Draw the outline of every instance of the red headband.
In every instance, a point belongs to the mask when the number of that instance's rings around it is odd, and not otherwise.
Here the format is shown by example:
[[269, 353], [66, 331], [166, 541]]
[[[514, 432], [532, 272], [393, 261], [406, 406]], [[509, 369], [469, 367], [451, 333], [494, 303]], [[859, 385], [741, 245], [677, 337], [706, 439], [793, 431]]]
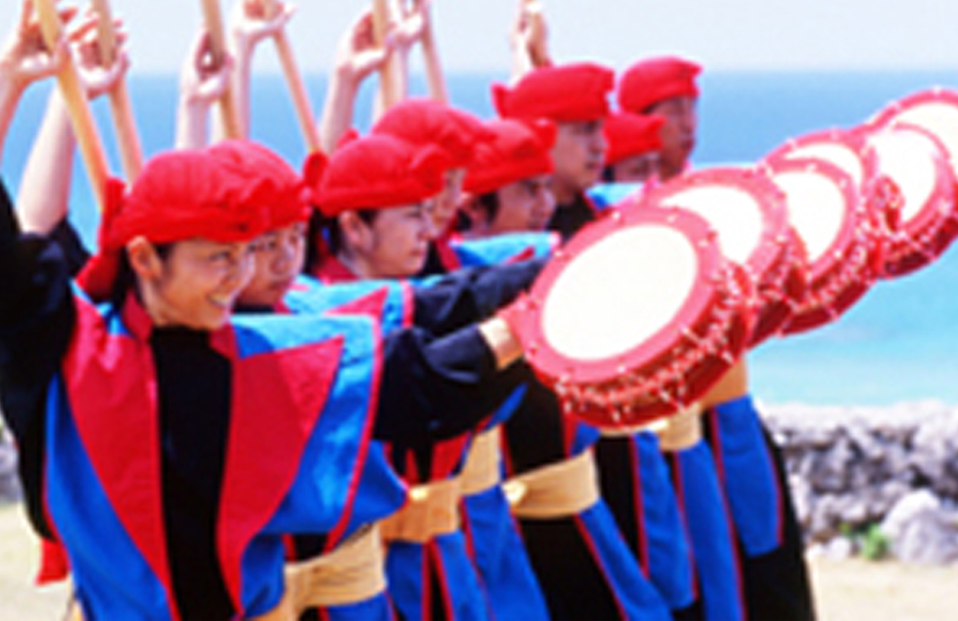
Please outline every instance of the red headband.
[[421, 147], [381, 133], [357, 139], [339, 148], [332, 156], [320, 184], [312, 187], [314, 202], [325, 216], [332, 217], [350, 209], [383, 209], [418, 203], [438, 194], [443, 186], [443, 175], [450, 168], [448, 156], [433, 146]]
[[121, 252], [125, 245], [135, 237], [142, 236], [154, 243], [169, 243], [195, 238], [204, 238], [219, 242], [248, 241], [266, 230], [268, 218], [259, 198], [262, 194], [263, 179], [246, 179], [242, 169], [219, 160], [206, 151], [182, 150], [160, 154], [146, 164], [128, 193], [124, 196], [122, 183], [115, 180], [108, 182], [105, 207], [99, 235], [99, 252], [88, 263], [79, 277], [80, 284], [94, 300], [107, 297], [116, 277]]
[[492, 120], [485, 125], [495, 135], [493, 140], [477, 147], [473, 164], [468, 168], [463, 186], [464, 190], [475, 195], [480, 195], [492, 192], [506, 185], [538, 175], [549, 174], [554, 170], [550, 152], [556, 138], [556, 129], [553, 123], [543, 120], [527, 123], [511, 120]]
[[268, 229], [273, 230], [307, 220], [311, 212], [308, 200], [308, 195], [303, 180], [288, 163], [277, 154], [261, 144], [246, 140], [227, 140], [213, 146], [208, 150], [214, 157], [232, 166], [241, 167], [249, 179], [262, 178], [263, 183], [259, 187], [260, 194], [254, 199], [266, 208], [269, 220]]
[[635, 113], [643, 113], [652, 105], [671, 98], [684, 96], [697, 97], [699, 92], [695, 79], [702, 70], [701, 66], [693, 62], [670, 56], [647, 59], [637, 62], [623, 73], [618, 88], [618, 102], [621, 109]]
[[656, 115], [642, 115], [623, 112], [615, 112], [608, 117], [604, 126], [605, 134], [609, 147], [606, 153], [606, 164], [613, 164], [630, 157], [658, 151], [662, 148], [660, 130], [665, 121], [664, 117]]
[[593, 63], [575, 63], [556, 66], [539, 68], [527, 74], [511, 88], [498, 84], [493, 85], [492, 92], [495, 107], [501, 118], [544, 118], [557, 122], [568, 122], [597, 120], [605, 118], [609, 112], [608, 95], [614, 84], [614, 71]]
[[435, 101], [426, 99], [411, 99], [398, 104], [387, 111], [371, 130], [371, 134], [386, 134], [412, 143], [419, 146], [433, 145], [445, 152], [449, 159], [451, 168], [466, 168], [472, 159], [475, 146], [492, 138], [484, 128], [480, 119], [469, 113]]

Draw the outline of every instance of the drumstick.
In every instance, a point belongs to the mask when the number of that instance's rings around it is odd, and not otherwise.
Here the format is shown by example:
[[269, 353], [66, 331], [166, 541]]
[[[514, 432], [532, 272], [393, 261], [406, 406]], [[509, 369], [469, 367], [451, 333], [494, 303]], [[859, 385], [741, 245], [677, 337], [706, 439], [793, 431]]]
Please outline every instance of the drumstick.
[[[98, 206], [102, 212], [105, 202], [105, 186], [108, 175], [108, 164], [85, 93], [72, 57], [68, 55], [57, 75], [57, 80], [71, 120], [81, 154], [85, 163]], [[52, 50], [62, 38], [63, 29], [55, 5], [55, 0], [36, 0], [34, 5], [47, 46]]]
[[[389, 58], [380, 72], [381, 92], [383, 111], [399, 102], [402, 96], [398, 93], [397, 82], [398, 77], [396, 73], [397, 69], [395, 58]], [[375, 40], [380, 47], [384, 46], [390, 15], [389, 7], [386, 0], [373, 0], [373, 26]]]
[[433, 32], [431, 21], [423, 34], [422, 41], [422, 48], [424, 67], [427, 79], [433, 98], [443, 103], [449, 103], [449, 97], [440, 62]]
[[[206, 28], [210, 36], [211, 52], [215, 66], [220, 67], [225, 60], [226, 54], [225, 33], [219, 0], [201, 0]], [[242, 138], [243, 134], [231, 87], [227, 85], [226, 89], [220, 99], [220, 109], [225, 137], [230, 138]]]
[[[274, 37], [277, 54], [290, 91], [291, 98], [309, 151], [314, 153], [322, 149], [308, 95], [296, 62], [290, 42], [285, 30], [277, 33]], [[267, 19], [273, 19], [278, 15], [280, 7], [276, 4], [275, 0], [260, 0]]]
[[[117, 133], [117, 139], [123, 168], [128, 181], [135, 179], [142, 167], [142, 150], [129, 95], [124, 77], [121, 77], [110, 94], [111, 111]], [[110, 7], [107, 0], [90, 0], [99, 17], [98, 24], [99, 44], [103, 66], [108, 66], [115, 61], [117, 45]]]

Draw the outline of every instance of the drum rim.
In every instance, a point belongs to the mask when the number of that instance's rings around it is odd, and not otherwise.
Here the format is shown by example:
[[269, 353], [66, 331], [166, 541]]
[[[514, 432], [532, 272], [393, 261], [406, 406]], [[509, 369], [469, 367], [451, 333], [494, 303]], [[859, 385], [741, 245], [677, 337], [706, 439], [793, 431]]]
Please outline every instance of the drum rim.
[[[836, 165], [819, 159], [795, 159], [763, 161], [762, 166], [770, 178], [781, 172], [789, 173], [810, 171], [825, 177], [837, 186], [845, 200], [846, 208], [839, 233], [815, 261], [808, 257], [808, 274], [809, 288], [813, 288], [820, 284], [819, 281], [831, 272], [835, 263], [834, 258], [837, 252], [849, 247], [849, 243], [856, 230], [852, 218], [869, 221], [873, 218], [865, 206], [860, 194], [849, 174]], [[803, 242], [807, 244], [796, 227], [795, 232]]]
[[880, 176], [877, 155], [874, 149], [866, 140], [866, 130], [860, 126], [852, 129], [833, 128], [816, 131], [796, 137], [790, 138], [782, 145], [774, 149], [765, 156], [763, 162], [772, 162], [782, 159], [786, 161], [803, 160], [829, 161], [810, 155], [790, 157], [788, 155], [797, 149], [816, 144], [836, 143], [846, 147], [857, 156], [862, 165], [863, 176], [860, 191], [863, 196], [867, 195], [869, 186]]
[[937, 140], [942, 143], [947, 163], [956, 177], [958, 177], [958, 153], [952, 153], [938, 137], [934, 132], [907, 120], [898, 120], [897, 117], [907, 111], [928, 103], [948, 103], [958, 110], [958, 92], [941, 86], [936, 86], [931, 88], [911, 94], [891, 102], [879, 111], [865, 123], [865, 127], [871, 129], [899, 124], [904, 125], [913, 125], [927, 131]]
[[763, 277], [777, 262], [781, 253], [780, 247], [787, 229], [789, 225], [785, 195], [765, 175], [753, 167], [737, 167], [723, 166], [693, 171], [649, 191], [644, 198], [644, 204], [659, 209], [682, 209], [681, 205], [662, 205], [658, 203], [688, 188], [708, 185], [725, 186], [743, 190], [754, 198], [761, 214], [762, 228], [758, 242], [743, 265], [757, 286], [763, 282]]
[[[719, 250], [715, 232], [706, 220], [696, 214], [682, 210], [667, 210], [635, 206], [629, 210], [617, 211], [585, 227], [556, 253], [540, 274], [529, 293], [529, 306], [519, 325], [519, 337], [523, 344], [528, 362], [541, 374], [548, 376], [552, 382], [601, 383], [612, 377], [640, 368], [656, 358], [682, 338], [682, 326], [695, 326], [706, 312], [717, 288], [708, 279], [714, 277], [724, 267], [724, 258]], [[648, 338], [617, 355], [595, 360], [581, 360], [568, 357], [551, 346], [544, 332], [542, 313], [548, 293], [569, 263], [605, 236], [621, 228], [644, 225], [659, 225], [675, 229], [689, 239], [697, 260], [697, 282], [671, 321], [656, 331]]]

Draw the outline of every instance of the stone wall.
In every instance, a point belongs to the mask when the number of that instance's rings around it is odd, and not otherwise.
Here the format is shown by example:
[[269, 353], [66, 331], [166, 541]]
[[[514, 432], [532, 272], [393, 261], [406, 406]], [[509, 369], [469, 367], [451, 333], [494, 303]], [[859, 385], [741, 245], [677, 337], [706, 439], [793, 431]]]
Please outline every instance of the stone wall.
[[811, 552], [841, 557], [863, 552], [872, 556], [886, 552], [905, 561], [941, 563], [958, 562], [958, 408], [935, 402], [918, 402], [882, 408], [825, 408], [796, 405], [762, 406], [768, 426], [783, 449], [797, 512]]
[[21, 497], [21, 493], [17, 473], [17, 463], [16, 452], [12, 440], [0, 422], [0, 502], [12, 502], [17, 500]]

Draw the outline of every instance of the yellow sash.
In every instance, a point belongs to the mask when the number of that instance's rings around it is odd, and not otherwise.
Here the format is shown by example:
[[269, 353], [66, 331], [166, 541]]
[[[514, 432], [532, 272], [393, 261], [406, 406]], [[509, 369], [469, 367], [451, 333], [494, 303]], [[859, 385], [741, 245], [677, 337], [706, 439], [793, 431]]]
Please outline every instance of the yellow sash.
[[469, 496], [481, 493], [498, 485], [501, 479], [500, 472], [500, 442], [501, 432], [498, 425], [476, 437], [473, 442], [466, 457], [466, 461], [461, 473], [461, 491], [463, 496]]
[[594, 505], [599, 500], [598, 479], [592, 449], [558, 463], [545, 466], [512, 478], [502, 484], [516, 516], [523, 518], [542, 519], [573, 516]]
[[437, 535], [450, 533], [459, 529], [458, 503], [461, 497], [461, 481], [458, 476], [453, 478], [414, 486], [409, 490], [407, 502], [400, 511], [386, 518], [379, 523], [383, 539], [388, 542], [395, 540], [422, 543], [426, 543]]

